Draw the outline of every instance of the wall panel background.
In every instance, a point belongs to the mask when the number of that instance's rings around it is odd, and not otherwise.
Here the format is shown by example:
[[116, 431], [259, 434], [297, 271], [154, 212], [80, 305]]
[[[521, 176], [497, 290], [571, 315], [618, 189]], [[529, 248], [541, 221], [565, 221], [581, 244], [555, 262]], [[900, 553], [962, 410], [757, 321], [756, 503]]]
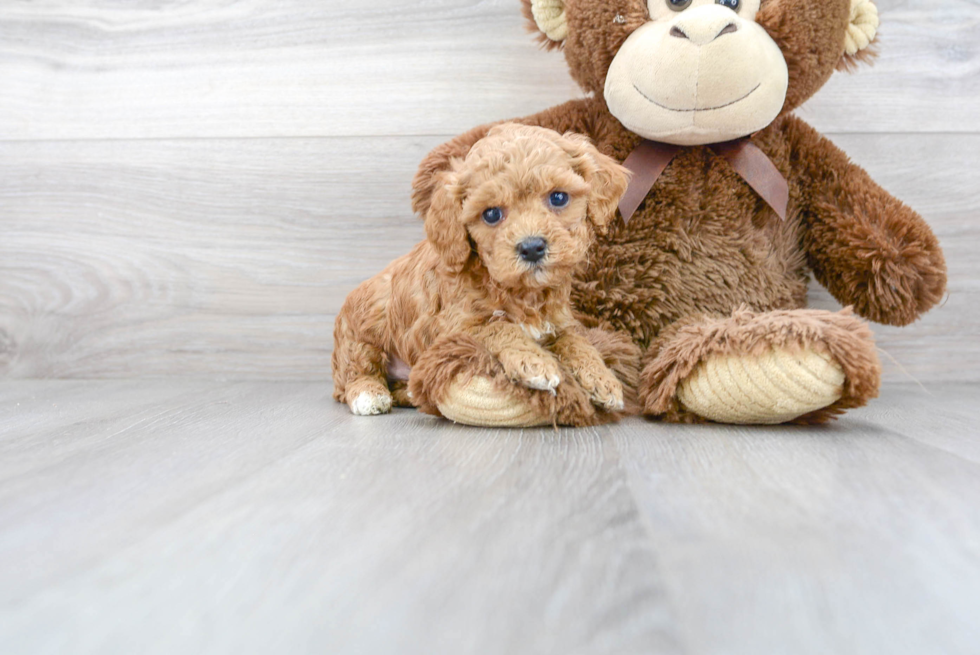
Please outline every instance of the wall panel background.
[[[415, 166], [430, 148], [478, 123], [527, 114], [580, 95], [559, 54], [540, 52], [524, 28], [517, 0], [379, 0], [369, 3], [255, 0], [9, 1], [0, 4], [0, 376], [19, 378], [181, 377], [317, 379], [329, 376], [332, 319], [347, 292], [423, 236], [408, 204], [409, 185]], [[889, 379], [980, 381], [980, 266], [974, 254], [980, 244], [980, 2], [969, 0], [877, 0], [882, 13], [881, 54], [875, 67], [837, 77], [799, 113], [840, 145], [883, 185], [925, 215], [943, 241], [950, 270], [950, 294], [945, 304], [908, 329], [876, 327]], [[815, 306], [835, 306], [822, 289], [813, 288]]]

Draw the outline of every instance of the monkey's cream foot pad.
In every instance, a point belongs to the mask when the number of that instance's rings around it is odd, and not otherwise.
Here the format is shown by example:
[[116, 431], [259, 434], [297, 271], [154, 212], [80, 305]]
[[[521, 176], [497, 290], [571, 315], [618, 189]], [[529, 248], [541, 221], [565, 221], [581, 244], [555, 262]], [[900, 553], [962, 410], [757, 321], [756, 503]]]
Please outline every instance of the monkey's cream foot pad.
[[812, 350], [774, 349], [755, 357], [750, 357], [722, 354], [705, 358], [678, 387], [677, 394], [681, 405], [690, 412], [713, 421], [736, 424], [776, 424], [789, 421], [832, 404], [842, 397], [845, 374], [839, 363], [828, 354]]
[[464, 382], [456, 382], [451, 386], [446, 400], [437, 407], [446, 419], [466, 425], [490, 427], [531, 427], [551, 424], [552, 419], [541, 413], [524, 399], [496, 388], [492, 380], [482, 376], [475, 376]]

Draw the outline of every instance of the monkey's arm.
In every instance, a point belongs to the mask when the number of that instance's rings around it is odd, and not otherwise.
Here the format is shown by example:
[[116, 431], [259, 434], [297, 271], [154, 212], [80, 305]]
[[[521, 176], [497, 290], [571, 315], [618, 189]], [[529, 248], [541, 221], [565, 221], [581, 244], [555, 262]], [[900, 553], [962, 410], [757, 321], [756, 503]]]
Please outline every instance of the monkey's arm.
[[451, 158], [465, 156], [475, 142], [484, 137], [493, 126], [505, 122], [513, 122], [549, 128], [562, 133], [571, 131], [590, 135], [589, 126], [598, 109], [595, 100], [587, 98], [567, 102], [530, 116], [487, 124], [476, 127], [433, 149], [421, 163], [413, 181], [412, 205], [415, 212], [420, 215], [424, 215], [428, 208], [436, 174], [449, 168]]
[[906, 325], [916, 320], [942, 298], [946, 285], [946, 265], [938, 241], [921, 216], [876, 184], [865, 171], [851, 162], [845, 153], [801, 120], [791, 116], [786, 119], [783, 128], [790, 145], [792, 170], [789, 182], [794, 193], [795, 211], [802, 224], [802, 244], [814, 276], [844, 305], [853, 305], [859, 314], [876, 322], [894, 325]]

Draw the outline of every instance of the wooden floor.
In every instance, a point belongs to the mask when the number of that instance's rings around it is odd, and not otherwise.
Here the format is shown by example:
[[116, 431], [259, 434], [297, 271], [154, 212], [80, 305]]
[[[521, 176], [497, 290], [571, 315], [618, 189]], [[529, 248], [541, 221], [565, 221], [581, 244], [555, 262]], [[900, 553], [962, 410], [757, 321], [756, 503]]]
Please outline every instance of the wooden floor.
[[661, 425], [636, 419], [600, 429], [507, 431], [466, 428], [404, 410], [386, 417], [356, 418], [330, 399], [330, 385], [315, 382], [47, 381], [0, 381], [0, 649], [4, 653], [482, 653], [575, 653], [976, 654], [980, 632], [980, 385], [888, 385], [879, 401], [824, 428], [747, 428]]

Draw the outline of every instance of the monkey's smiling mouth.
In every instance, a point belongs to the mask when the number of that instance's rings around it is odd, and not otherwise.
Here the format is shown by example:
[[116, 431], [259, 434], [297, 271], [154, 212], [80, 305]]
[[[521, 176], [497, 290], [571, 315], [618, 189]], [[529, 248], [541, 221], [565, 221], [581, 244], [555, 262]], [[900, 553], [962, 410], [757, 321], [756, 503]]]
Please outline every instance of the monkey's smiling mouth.
[[682, 109], [671, 108], [647, 96], [634, 82], [633, 86], [636, 91], [649, 102], [668, 111], [683, 113], [706, 111], [716, 110], [732, 106], [746, 99], [761, 87], [761, 82], [746, 94], [737, 99], [724, 104], [713, 107]]

